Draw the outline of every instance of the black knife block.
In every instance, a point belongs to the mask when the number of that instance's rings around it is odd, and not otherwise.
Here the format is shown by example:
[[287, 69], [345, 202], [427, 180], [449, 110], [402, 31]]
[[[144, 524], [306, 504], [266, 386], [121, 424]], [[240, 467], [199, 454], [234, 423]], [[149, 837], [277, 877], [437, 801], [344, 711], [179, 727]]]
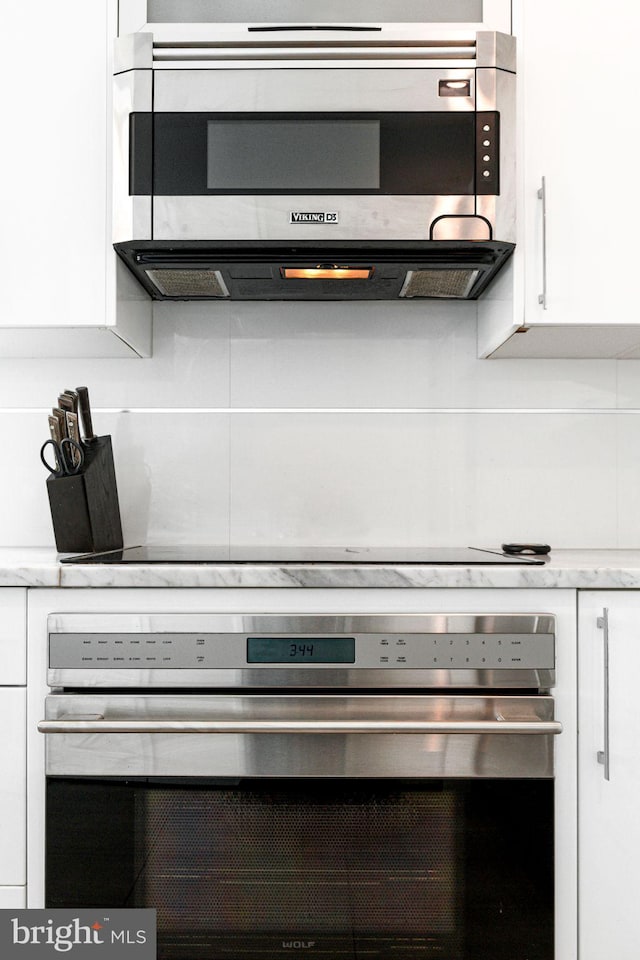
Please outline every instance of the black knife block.
[[59, 477], [52, 475], [46, 480], [57, 552], [69, 552], [90, 553], [121, 549], [123, 545], [121, 522], [111, 440], [111, 436], [103, 436], [83, 445], [85, 457], [82, 471], [75, 475]]

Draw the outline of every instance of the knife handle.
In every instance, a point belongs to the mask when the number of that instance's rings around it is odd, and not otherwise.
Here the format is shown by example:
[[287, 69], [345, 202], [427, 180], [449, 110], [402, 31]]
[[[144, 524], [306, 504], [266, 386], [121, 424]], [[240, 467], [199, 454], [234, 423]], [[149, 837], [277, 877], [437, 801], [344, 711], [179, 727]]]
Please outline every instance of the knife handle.
[[49, 430], [51, 439], [59, 446], [63, 438], [61, 430], [61, 426], [58, 418], [53, 415], [49, 415], [48, 420]]
[[83, 426], [84, 440], [85, 443], [93, 443], [97, 438], [93, 431], [91, 412], [87, 386], [76, 387], [76, 392], [78, 399], [78, 407]]
[[[80, 445], [80, 437], [77, 414], [67, 411], [66, 416], [67, 430], [69, 439]], [[79, 450], [72, 446], [71, 451], [71, 459], [74, 467], [80, 465], [80, 454]]]
[[[48, 421], [50, 436], [54, 443], [54, 450], [57, 451], [60, 447], [63, 438], [60, 421], [55, 415], [48, 415]], [[54, 453], [56, 465], [58, 470], [62, 470], [63, 466], [59, 461], [58, 452]]]
[[78, 396], [76, 391], [69, 388], [65, 388], [62, 395], [70, 398], [72, 405], [72, 412], [76, 414], [78, 413]]
[[61, 440], [67, 437], [66, 415], [65, 411], [57, 407], [52, 408], [52, 415], [58, 422], [60, 434], [60, 440]]

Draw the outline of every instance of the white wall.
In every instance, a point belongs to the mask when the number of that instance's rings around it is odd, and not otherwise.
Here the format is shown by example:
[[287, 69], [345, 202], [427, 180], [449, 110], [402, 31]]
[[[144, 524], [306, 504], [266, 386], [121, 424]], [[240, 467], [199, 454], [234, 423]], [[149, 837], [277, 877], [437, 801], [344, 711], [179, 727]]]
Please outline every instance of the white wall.
[[95, 431], [113, 435], [125, 543], [177, 543], [495, 545], [507, 540], [536, 539], [561, 547], [640, 547], [640, 361], [476, 360], [474, 305], [408, 302], [370, 304], [158, 304], [156, 311], [152, 360], [0, 360], [0, 430], [4, 464], [0, 477], [0, 545], [54, 545], [39, 444], [47, 437], [47, 414], [62, 389], [86, 383], [93, 401]]

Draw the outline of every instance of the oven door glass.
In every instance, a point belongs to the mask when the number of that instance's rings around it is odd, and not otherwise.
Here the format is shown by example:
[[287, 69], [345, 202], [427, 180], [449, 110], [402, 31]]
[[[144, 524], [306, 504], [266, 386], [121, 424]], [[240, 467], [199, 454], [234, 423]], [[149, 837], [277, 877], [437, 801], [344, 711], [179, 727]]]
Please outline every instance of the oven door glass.
[[154, 907], [157, 912], [159, 960], [277, 960], [297, 950], [312, 956], [335, 958], [441, 958], [447, 960], [548, 960], [553, 959], [553, 780], [465, 780], [435, 781], [365, 780], [248, 780], [236, 781], [49, 778], [47, 785], [46, 903], [48, 907]]

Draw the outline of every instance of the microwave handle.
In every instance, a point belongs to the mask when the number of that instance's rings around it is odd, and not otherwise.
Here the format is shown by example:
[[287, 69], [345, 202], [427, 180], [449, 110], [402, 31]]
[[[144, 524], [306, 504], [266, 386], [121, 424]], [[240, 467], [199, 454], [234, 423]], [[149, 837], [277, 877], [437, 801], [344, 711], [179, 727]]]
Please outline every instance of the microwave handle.
[[114, 734], [130, 733], [143, 734], [269, 734], [446, 734], [478, 734], [555, 735], [562, 732], [562, 724], [557, 721], [514, 721], [492, 720], [470, 721], [437, 721], [367, 720], [357, 721], [297, 720], [195, 720], [191, 721], [151, 720], [108, 720], [97, 718], [85, 718], [50, 720], [43, 720], [38, 723], [38, 731], [47, 734], [78, 734], [91, 733]]
[[546, 225], [547, 214], [546, 191], [546, 177], [542, 175], [541, 182], [541, 186], [537, 192], [537, 197], [542, 201], [542, 291], [538, 296], [538, 303], [542, 306], [543, 310], [547, 310], [547, 248]]

